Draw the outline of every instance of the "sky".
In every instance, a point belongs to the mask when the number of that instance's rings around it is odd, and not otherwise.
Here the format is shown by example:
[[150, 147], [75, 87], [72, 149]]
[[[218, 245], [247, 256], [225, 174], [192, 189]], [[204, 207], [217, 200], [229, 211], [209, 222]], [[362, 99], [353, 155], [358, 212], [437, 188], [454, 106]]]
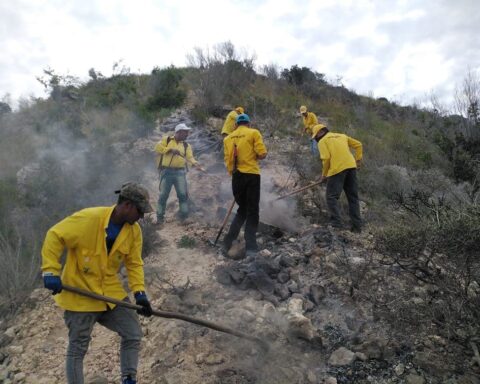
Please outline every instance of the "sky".
[[84, 80], [88, 79], [88, 69], [93, 68], [106, 76], [111, 75], [114, 63], [120, 63], [135, 73], [149, 73], [154, 67], [187, 66], [187, 55], [193, 53], [194, 48], [211, 49], [217, 44], [230, 40], [238, 50], [256, 57], [256, 66], [275, 64], [282, 69], [296, 64], [324, 74], [331, 82], [340, 83], [359, 94], [381, 97], [403, 104], [424, 103], [432, 92], [444, 104], [452, 104], [455, 91], [470, 70], [480, 74], [480, 0], [376, 0], [224, 0], [220, 1], [142, 0], [12, 0], [0, 2], [0, 100], [8, 93], [14, 102], [21, 97], [46, 97], [43, 87], [36, 79], [47, 67], [59, 74], [76, 76]]

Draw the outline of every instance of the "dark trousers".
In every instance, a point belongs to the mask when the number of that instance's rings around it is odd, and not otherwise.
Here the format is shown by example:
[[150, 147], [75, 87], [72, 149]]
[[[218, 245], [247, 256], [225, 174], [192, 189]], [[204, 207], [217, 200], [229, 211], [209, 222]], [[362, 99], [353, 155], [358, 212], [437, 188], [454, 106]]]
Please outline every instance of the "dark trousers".
[[232, 175], [232, 189], [235, 200], [239, 207], [231, 224], [229, 231], [224, 239], [224, 243], [227, 248], [231, 247], [232, 242], [236, 239], [244, 223], [245, 223], [245, 233], [246, 250], [257, 250], [256, 234], [259, 221], [260, 182], [260, 175], [256, 174], [241, 173], [237, 171]]
[[356, 168], [348, 169], [327, 178], [327, 190], [326, 192], [327, 204], [330, 216], [330, 220], [333, 226], [342, 226], [339, 206], [338, 203], [342, 190], [345, 192], [348, 202], [350, 220], [351, 218], [352, 227], [359, 228], [361, 227], [361, 223], [358, 193], [358, 187], [356, 173]]

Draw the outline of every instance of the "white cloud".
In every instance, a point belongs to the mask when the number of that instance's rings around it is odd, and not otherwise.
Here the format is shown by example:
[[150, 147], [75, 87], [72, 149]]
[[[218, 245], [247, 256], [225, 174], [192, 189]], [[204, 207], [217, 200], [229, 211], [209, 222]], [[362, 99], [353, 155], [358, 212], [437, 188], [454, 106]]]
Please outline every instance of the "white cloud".
[[134, 71], [149, 72], [154, 66], [185, 65], [187, 56], [195, 46], [205, 47], [229, 40], [237, 47], [256, 53], [258, 65], [276, 63], [281, 67], [307, 66], [330, 77], [342, 76], [346, 86], [363, 93], [371, 91], [378, 96], [392, 97], [401, 94], [409, 101], [436, 89], [444, 100], [451, 98], [452, 84], [459, 83], [469, 67], [475, 70], [480, 64], [480, 43], [477, 36], [480, 23], [480, 4], [473, 0], [459, 0], [455, 2], [427, 0], [406, 0], [393, 2], [310, 0], [299, 3], [293, 0], [243, 0], [207, 1], [144, 0], [140, 2], [125, 0], [80, 0], [68, 2], [57, 0], [22, 0], [15, 3], [0, 3], [0, 96], [7, 91], [15, 97], [32, 93], [42, 95], [42, 89], [35, 79], [47, 67], [54, 68], [57, 72], [86, 77], [88, 69], [93, 67], [107, 75], [111, 73], [112, 64], [121, 59]]

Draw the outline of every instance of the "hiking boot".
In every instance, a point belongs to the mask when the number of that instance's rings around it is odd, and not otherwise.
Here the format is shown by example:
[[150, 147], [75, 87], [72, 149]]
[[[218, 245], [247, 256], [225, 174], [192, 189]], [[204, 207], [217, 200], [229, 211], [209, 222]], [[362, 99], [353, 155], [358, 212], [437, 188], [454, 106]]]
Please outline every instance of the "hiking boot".
[[255, 259], [258, 253], [258, 251], [256, 250], [249, 250], [251, 249], [247, 250], [246, 249], [245, 256], [248, 262]]
[[344, 229], [345, 228], [341, 225], [338, 225], [328, 224], [327, 228], [332, 231], [339, 231]]
[[361, 233], [362, 231], [361, 227], [359, 226], [352, 226], [350, 229], [351, 232], [356, 233]]
[[232, 243], [224, 240], [221, 246], [220, 253], [221, 251], [222, 256], [227, 257], [228, 257], [228, 253], [232, 245]]
[[122, 378], [122, 384], [135, 384], [138, 382], [130, 376], [127, 376]]
[[186, 218], [184, 219], [180, 219], [180, 224], [183, 225], [190, 225], [194, 223], [194, 220], [190, 218]]
[[157, 220], [153, 225], [156, 230], [159, 230], [163, 228], [164, 224], [164, 220], [162, 219], [157, 219]]

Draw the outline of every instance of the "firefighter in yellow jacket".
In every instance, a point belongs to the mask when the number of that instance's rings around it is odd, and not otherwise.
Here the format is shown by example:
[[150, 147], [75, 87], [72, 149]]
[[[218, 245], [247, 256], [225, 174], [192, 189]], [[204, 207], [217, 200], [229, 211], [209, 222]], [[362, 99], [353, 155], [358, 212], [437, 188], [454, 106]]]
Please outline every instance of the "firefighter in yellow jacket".
[[225, 137], [231, 133], [235, 128], [237, 116], [244, 113], [244, 111], [243, 107], [238, 106], [240, 107], [237, 107], [228, 114], [225, 120], [224, 124], [222, 128], [221, 134]]
[[166, 204], [173, 185], [175, 188], [179, 202], [179, 218], [185, 224], [189, 214], [188, 203], [188, 193], [186, 175], [186, 171], [189, 165], [196, 167], [203, 170], [193, 156], [192, 146], [186, 142], [189, 132], [191, 128], [182, 123], [176, 126], [174, 136], [164, 136], [161, 141], [157, 143], [154, 149], [158, 156], [157, 164], [160, 178], [159, 187], [159, 196], [157, 210], [157, 224], [163, 225], [166, 208]]
[[[302, 117], [304, 126], [303, 131], [307, 134], [309, 138], [312, 134], [312, 130], [314, 126], [318, 124], [318, 120], [316, 115], [312, 112], [309, 112], [306, 106], [300, 106], [300, 113]], [[317, 143], [314, 139], [310, 139], [310, 151], [313, 156], [319, 156]]]
[[[363, 154], [362, 146], [361, 142], [350, 137], [344, 134], [329, 132], [328, 128], [324, 124], [319, 124], [313, 127], [312, 138], [318, 142], [319, 149], [322, 162], [322, 180], [327, 182], [326, 198], [332, 226], [339, 228], [343, 227], [338, 204], [338, 200], [343, 189], [347, 198], [349, 209], [349, 214], [351, 221], [351, 230], [354, 232], [361, 232], [362, 221], [360, 215], [357, 178], [356, 171], [361, 162]], [[351, 152], [352, 148], [355, 152], [355, 158]]]
[[256, 239], [256, 235], [259, 219], [260, 186], [260, 168], [257, 161], [263, 159], [267, 156], [267, 150], [263, 142], [263, 138], [259, 131], [250, 127], [250, 119], [248, 115], [242, 113], [237, 117], [235, 130], [224, 139], [224, 160], [228, 171], [232, 176], [232, 189], [235, 200], [239, 207], [227, 234], [224, 239], [223, 244], [223, 251], [226, 255], [233, 242], [237, 237], [244, 223], [245, 223], [245, 232], [244, 230], [246, 253], [247, 257], [254, 256], [258, 249]]
[[[152, 316], [152, 310], [145, 291], [142, 255], [142, 230], [137, 222], [146, 213], [152, 211], [147, 190], [139, 184], [127, 183], [118, 191], [119, 197], [116, 205], [109, 207], [94, 207], [81, 210], [64, 219], [48, 230], [42, 249], [42, 269], [45, 288], [50, 289], [57, 304], [65, 310], [64, 319], [69, 331], [69, 342], [66, 358], [66, 374], [68, 383], [83, 383], [83, 360], [88, 348], [94, 323], [98, 323], [118, 333], [121, 338], [120, 358], [122, 379], [122, 384], [135, 384], [140, 344], [142, 334], [137, 315], [132, 310], [79, 295], [62, 289], [62, 283], [89, 291], [121, 300], [129, 300], [118, 275], [120, 269], [123, 264], [127, 273], [129, 289], [133, 292], [137, 304], [143, 308], [137, 312], [146, 316]], [[65, 248], [67, 253], [64, 265], [60, 263]]]

